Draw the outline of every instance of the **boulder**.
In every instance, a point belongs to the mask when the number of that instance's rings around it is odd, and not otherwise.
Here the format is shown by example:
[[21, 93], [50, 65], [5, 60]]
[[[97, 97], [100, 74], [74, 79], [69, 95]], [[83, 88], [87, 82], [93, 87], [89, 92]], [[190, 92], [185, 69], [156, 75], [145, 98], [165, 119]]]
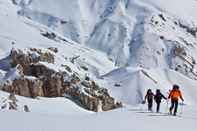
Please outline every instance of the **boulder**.
[[30, 90], [31, 97], [36, 98], [34, 97], [40, 96], [44, 96], [44, 94], [42, 86], [43, 86], [43, 82], [39, 79], [29, 79], [28, 82], [28, 86]]
[[10, 100], [14, 102], [18, 102], [17, 101], [16, 97], [14, 93], [10, 93], [9, 97], [9, 101]]
[[30, 110], [28, 106], [26, 105], [24, 105], [24, 111], [26, 112], [30, 112]]
[[34, 98], [38, 96], [44, 96], [43, 93], [42, 85], [42, 81], [41, 81], [38, 79], [37, 78], [31, 79], [24, 77], [20, 77], [22, 78], [16, 79], [10, 83], [7, 83], [3, 84], [2, 89], [3, 90], [8, 92], [17, 94], [23, 96], [28, 97], [32, 97]]
[[53, 54], [49, 52], [42, 52], [41, 50], [33, 48], [29, 49], [31, 50], [24, 53], [22, 50], [16, 49], [13, 48], [11, 51], [10, 55], [11, 59], [11, 63], [12, 67], [14, 67], [19, 64], [23, 67], [24, 74], [27, 74], [28, 67], [32, 64], [37, 63], [40, 61], [51, 63], [54, 63], [55, 59]]
[[26, 75], [28, 75], [40, 78], [42, 77], [46, 77], [50, 76], [55, 73], [56, 73], [54, 70], [49, 68], [44, 65], [39, 63], [37, 63], [29, 65], [28, 69], [27, 70]]
[[54, 52], [54, 53], [58, 53], [58, 48], [54, 47], [49, 47], [48, 49]]
[[44, 96], [49, 97], [58, 97], [62, 96], [62, 92], [63, 88], [62, 83], [63, 80], [61, 79], [63, 79], [61, 75], [62, 74], [56, 73], [55, 73], [50, 76], [46, 76], [43, 81], [44, 81], [43, 87], [44, 91]]

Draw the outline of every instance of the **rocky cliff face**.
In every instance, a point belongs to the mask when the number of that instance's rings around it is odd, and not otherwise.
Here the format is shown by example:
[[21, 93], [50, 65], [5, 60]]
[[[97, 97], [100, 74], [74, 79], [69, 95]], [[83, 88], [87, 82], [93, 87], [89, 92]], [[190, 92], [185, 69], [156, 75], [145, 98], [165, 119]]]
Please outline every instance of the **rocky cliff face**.
[[1, 85], [1, 89], [4, 91], [17, 94], [22, 96], [36, 98], [34, 97], [40, 96], [44, 96], [43, 90], [42, 88], [43, 82], [36, 78], [31, 79], [33, 78], [22, 77], [18, 79], [16, 79], [11, 83], [7, 82], [9, 83], [4, 83], [2, 87]]
[[[87, 79], [82, 80], [78, 74], [74, 73], [70, 75], [65, 71], [58, 71], [51, 69], [45, 65], [40, 62], [45, 62], [53, 64], [55, 60], [55, 53], [50, 51], [51, 47], [48, 51], [44, 52], [39, 49], [30, 49], [25, 52], [21, 50], [12, 49], [9, 57], [12, 68], [15, 68], [18, 73], [18, 77], [11, 80], [6, 80], [0, 87], [1, 90], [16, 94], [27, 97], [36, 98], [37, 96], [48, 97], [61, 97], [65, 96], [79, 104], [81, 106], [89, 110], [97, 112], [97, 111], [101, 110], [105, 111], [121, 107], [123, 105], [119, 102], [116, 102], [114, 98], [110, 96], [107, 89], [99, 87], [95, 82]], [[9, 74], [9, 70], [8, 72], [7, 74]]]

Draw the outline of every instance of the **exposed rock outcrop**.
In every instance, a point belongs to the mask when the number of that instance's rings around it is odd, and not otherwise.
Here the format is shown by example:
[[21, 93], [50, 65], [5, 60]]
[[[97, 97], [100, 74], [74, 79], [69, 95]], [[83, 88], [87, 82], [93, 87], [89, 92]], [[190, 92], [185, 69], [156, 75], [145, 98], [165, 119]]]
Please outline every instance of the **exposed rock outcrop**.
[[[9, 92], [23, 96], [30, 97], [34, 98], [38, 96], [51, 97], [56, 97], [69, 96], [70, 99], [74, 101], [81, 106], [89, 110], [97, 112], [101, 110], [105, 111], [117, 108], [122, 106], [122, 104], [116, 102], [114, 98], [110, 96], [107, 89], [99, 87], [94, 81], [86, 80], [82, 80], [75, 71], [71, 76], [66, 71], [64, 72], [57, 71], [48, 67], [45, 65], [40, 63], [40, 61], [44, 61], [50, 63], [54, 63], [54, 55], [49, 52], [44, 52], [39, 49], [32, 48], [24, 53], [22, 50], [12, 49], [10, 56], [11, 60], [11, 63], [13, 67], [17, 66], [18, 73], [20, 71], [20, 77], [12, 81], [8, 81], [1, 85], [0, 89]], [[101, 109], [98, 108], [101, 107]], [[28, 112], [27, 108], [26, 109]]]
[[21, 77], [21, 78], [13, 80], [15, 81], [4, 83], [1, 88], [4, 92], [5, 91], [17, 94], [22, 96], [36, 98], [34, 97], [40, 96], [44, 96], [42, 85], [43, 85], [43, 82], [36, 78]]
[[28, 51], [25, 53], [21, 50], [17, 50], [13, 48], [11, 51], [10, 55], [11, 59], [11, 63], [12, 67], [14, 67], [19, 64], [23, 67], [24, 73], [25, 74], [26, 74], [29, 66], [30, 65], [33, 63], [38, 63], [40, 61], [51, 63], [55, 63], [54, 62], [55, 59], [53, 54], [49, 52], [42, 52], [42, 50], [38, 49], [32, 48]]
[[196, 63], [196, 62], [194, 58], [189, 55], [184, 47], [180, 46], [175, 46], [172, 50], [174, 58], [172, 59], [172, 63], [171, 68], [187, 76], [192, 79], [197, 79]]

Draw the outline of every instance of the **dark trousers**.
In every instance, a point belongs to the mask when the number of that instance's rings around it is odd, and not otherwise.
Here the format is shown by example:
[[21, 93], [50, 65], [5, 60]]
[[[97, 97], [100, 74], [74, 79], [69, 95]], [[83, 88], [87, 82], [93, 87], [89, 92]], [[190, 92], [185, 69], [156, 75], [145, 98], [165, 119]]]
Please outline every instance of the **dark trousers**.
[[152, 111], [153, 101], [154, 100], [148, 100], [148, 110], [151, 111]]
[[172, 115], [172, 111], [174, 108], [174, 115], [176, 115], [178, 107], [178, 100], [173, 100], [172, 98], [171, 103], [170, 112]]
[[156, 102], [157, 107], [156, 105], [156, 111], [159, 112], [160, 108], [160, 103], [162, 102]]

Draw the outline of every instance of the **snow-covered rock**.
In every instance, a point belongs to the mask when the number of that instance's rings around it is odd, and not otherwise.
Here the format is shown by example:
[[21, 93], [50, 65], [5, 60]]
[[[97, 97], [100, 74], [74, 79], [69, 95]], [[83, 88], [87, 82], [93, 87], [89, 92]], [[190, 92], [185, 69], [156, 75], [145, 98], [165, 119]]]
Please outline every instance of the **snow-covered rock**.
[[[66, 96], [82, 106], [87, 109], [93, 111], [97, 112], [98, 110], [99, 102], [102, 102], [101, 107], [103, 111], [105, 111], [121, 107], [123, 105], [115, 101], [115, 99], [110, 96], [107, 89], [102, 88], [97, 85], [94, 81], [90, 82], [90, 78], [88, 81], [82, 80], [82, 76], [80, 76], [76, 73], [68, 74], [73, 72], [69, 66], [65, 68], [56, 67], [59, 69], [54, 69], [49, 66], [49, 64], [54, 65], [56, 54], [52, 54], [49, 50], [45, 52], [40, 49], [31, 48], [24, 51], [17, 49], [12, 48], [9, 56], [3, 59], [9, 58], [10, 66], [15, 68], [10, 68], [3, 80], [5, 81], [1, 83], [0, 88], [1, 90], [16, 94], [22, 96], [35, 98], [39, 96], [44, 97], [59, 97]], [[82, 68], [85, 69], [85, 67]], [[70, 61], [73, 62], [75, 61]], [[44, 63], [46, 64], [41, 64]]]

